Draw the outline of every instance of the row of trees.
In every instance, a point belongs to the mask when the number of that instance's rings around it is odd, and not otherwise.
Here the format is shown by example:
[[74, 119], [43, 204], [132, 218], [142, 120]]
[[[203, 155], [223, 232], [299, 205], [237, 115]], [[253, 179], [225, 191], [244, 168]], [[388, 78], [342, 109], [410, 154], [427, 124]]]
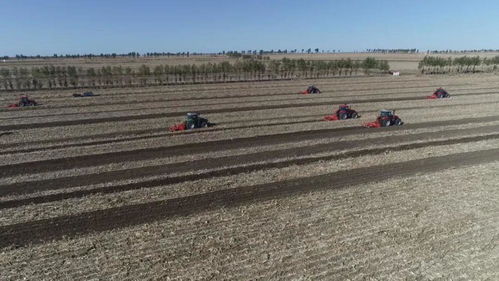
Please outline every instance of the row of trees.
[[142, 54], [138, 52], [120, 53], [111, 53], [89, 54], [54, 54], [50, 56], [34, 55], [28, 55], [18, 54], [13, 57], [5, 56], [0, 57], [0, 59], [6, 60], [15, 59], [19, 60], [28, 59], [38, 59], [61, 58], [84, 58], [88, 59], [97, 58], [112, 58], [127, 57], [131, 58], [146, 57], [155, 57], [164, 56], [168, 57], [175, 56], [188, 57], [191, 55], [200, 55], [202, 54], [187, 52], [179, 52], [175, 53], [167, 52], [147, 52]]
[[367, 49], [366, 52], [373, 53], [401, 53], [405, 54], [418, 53], [419, 51], [419, 50], [415, 48], [413, 49]]
[[146, 86], [172, 84], [193, 83], [227, 82], [234, 81], [252, 81], [301, 78], [315, 78], [352, 75], [361, 72], [368, 74], [373, 73], [387, 72], [389, 68], [388, 62], [369, 58], [361, 61], [349, 59], [333, 60], [329, 61], [296, 59], [284, 58], [280, 60], [268, 60], [242, 59], [230, 62], [183, 65], [159, 65], [153, 66], [145, 65], [135, 68], [119, 66], [105, 66], [98, 68], [87, 68], [71, 66], [59, 66], [49, 65], [41, 67], [25, 68], [0, 68], [0, 90], [54, 89], [86, 87], [109, 87]]
[[457, 53], [476, 53], [499, 52], [499, 49], [482, 49], [464, 50], [453, 50], [447, 49], [449, 50], [428, 50], [427, 53], [438, 54]]
[[[39, 59], [62, 58], [84, 58], [88, 59], [97, 58], [113, 58], [128, 57], [132, 58], [145, 57], [155, 57], [164, 56], [168, 57], [177, 56], [185, 57], [194, 56], [203, 56], [226, 55], [232, 57], [239, 57], [245, 55], [261, 55], [259, 56], [275, 54], [306, 54], [329, 53], [331, 54], [343, 52], [340, 50], [322, 50], [319, 48], [304, 48], [300, 49], [288, 49], [252, 50], [254, 49], [235, 51], [223, 51], [212, 53], [182, 52], [146, 52], [142, 53], [136, 52], [122, 53], [74, 54], [58, 54], [56, 53], [52, 55], [30, 55], [18, 54], [13, 57], [7, 56], [0, 56], [0, 59], [7, 60], [15, 59], [19, 60], [28, 59]], [[366, 52], [375, 53], [408, 53], [419, 52], [415, 49], [367, 49]]]
[[[180, 52], [146, 52], [142, 54], [138, 52], [120, 53], [80, 54], [54, 54], [50, 56], [36, 55], [28, 55], [18, 54], [13, 57], [5, 56], [0, 56], [0, 59], [6, 60], [15, 59], [19, 60], [28, 59], [38, 59], [61, 58], [84, 58], [88, 59], [97, 58], [111, 58], [128, 57], [132, 58], [143, 57], [152, 57], [167, 56], [165, 57], [177, 56], [188, 57], [192, 55], [202, 56], [203, 55], [233, 55], [254, 55], [277, 54], [309, 53], [307, 54], [315, 53], [319, 53], [319, 48], [312, 49], [311, 47], [307, 49], [294, 49], [260, 50], [225, 51], [222, 51], [215, 53]], [[336, 53], [336, 49], [328, 52]]]
[[453, 58], [451, 57], [443, 58], [445, 57], [425, 56], [423, 60], [419, 63], [418, 67], [421, 73], [432, 74], [436, 74], [456, 72], [458, 73], [477, 72], [489, 72], [497, 70], [499, 63], [499, 55], [491, 58], [481, 58], [478, 56], [465, 56]]
[[[303, 54], [324, 53], [328, 53], [332, 54], [337, 53], [342, 53], [342, 50], [322, 50], [318, 48], [304, 48], [300, 49], [286, 49], [256, 50], [222, 51], [212, 53], [192, 52], [185, 51], [181, 52], [146, 52], [142, 53], [138, 52], [118, 53], [100, 53], [94, 54], [90, 53], [86, 54], [64, 54], [42, 55], [30, 55], [18, 54], [12, 57], [10, 56], [0, 56], [0, 60], [10, 60], [14, 59], [18, 60], [29, 59], [69, 58], [84, 58], [88, 59], [97, 58], [114, 58], [127, 57], [131, 58], [146, 57], [155, 57], [164, 56], [168, 57], [177, 56], [183, 57], [196, 56], [205, 56], [226, 55], [230, 56], [255, 55], [284, 54]], [[499, 49], [486, 49], [464, 50], [425, 50], [421, 51], [417, 48], [405, 49], [386, 49], [377, 48], [373, 49], [366, 49], [365, 52], [370, 53], [400, 53], [407, 54], [423, 52], [429, 54], [467, 53], [499, 52]]]

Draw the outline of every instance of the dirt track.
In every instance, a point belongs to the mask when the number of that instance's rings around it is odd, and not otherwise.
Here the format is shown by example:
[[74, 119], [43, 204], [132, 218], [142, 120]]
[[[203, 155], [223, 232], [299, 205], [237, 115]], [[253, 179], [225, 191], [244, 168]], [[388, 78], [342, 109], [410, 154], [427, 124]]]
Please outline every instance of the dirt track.
[[[397, 245], [377, 234], [385, 224], [411, 213], [406, 208], [417, 209], [417, 200], [403, 195], [423, 196], [433, 187], [416, 185], [440, 174], [452, 174], [454, 169], [472, 170], [476, 167], [492, 167], [499, 161], [497, 99], [496, 76], [408, 77], [398, 80], [388, 77], [319, 80], [312, 82], [326, 90], [322, 95], [305, 96], [293, 94], [305, 87], [298, 81], [181, 86], [127, 90], [104, 90], [99, 98], [76, 101], [74, 106], [56, 112], [50, 111], [72, 98], [63, 93], [40, 92], [32, 94], [52, 103], [34, 110], [0, 111], [0, 119], [6, 122], [1, 128], [10, 134], [0, 135], [0, 154], [4, 158], [0, 164], [0, 246], [7, 257], [0, 264], [10, 272], [20, 272], [28, 279], [61, 279], [55, 268], [42, 262], [46, 258], [53, 264], [70, 261], [64, 275], [73, 279], [90, 279], [97, 274], [96, 269], [77, 261], [95, 253], [108, 252], [124, 261], [163, 252], [168, 276], [180, 279], [202, 276], [205, 268], [216, 268], [220, 271], [211, 275], [214, 279], [240, 279], [246, 276], [259, 276], [263, 279], [293, 279], [292, 268], [310, 267], [314, 279], [342, 279], [353, 274], [353, 270], [341, 265], [326, 267], [339, 261], [329, 248], [321, 246], [326, 229], [335, 230], [344, 240], [333, 249], [341, 250], [343, 243], [354, 241], [360, 245], [341, 255], [353, 264], [369, 259], [370, 245], [382, 245], [376, 260], [403, 267], [403, 262], [389, 250]], [[218, 125], [211, 129], [173, 134], [165, 131], [167, 125], [154, 122], [172, 122], [193, 104]], [[426, 248], [435, 221], [428, 217], [414, 224], [406, 219], [399, 222], [401, 244], [409, 249]], [[367, 129], [358, 125], [372, 119], [376, 111], [384, 106], [393, 107], [406, 122], [405, 126], [382, 129]], [[330, 110], [331, 104], [351, 102], [360, 112], [362, 119], [340, 122], [320, 122], [321, 117]], [[484, 203], [462, 195], [475, 222], [485, 223], [498, 210]], [[107, 250], [86, 250], [103, 241], [113, 241], [116, 234], [132, 237], [143, 230], [148, 238], [140, 247], [106, 242]], [[280, 264], [282, 276], [259, 263], [259, 257], [265, 253], [266, 244], [277, 255], [289, 247], [296, 253], [279, 261], [265, 258], [269, 266]], [[449, 86], [453, 98], [440, 101], [422, 100], [426, 92], [439, 85]], [[46, 253], [33, 264], [30, 272], [14, 266], [32, 252]], [[475, 229], [461, 230], [458, 222], [444, 221], [446, 227], [464, 235], [487, 235]], [[364, 229], [364, 218], [372, 212], [388, 220]], [[444, 208], [452, 199], [433, 194], [438, 203], [429, 201], [425, 208]], [[411, 177], [411, 190], [402, 185], [373, 189], [386, 182], [402, 182]], [[267, 227], [273, 222], [297, 214], [292, 220], [273, 229]], [[122, 105], [106, 101], [93, 108], [107, 96], [124, 99]], [[302, 239], [314, 247], [290, 245], [289, 239]], [[373, 276], [385, 280], [395, 273], [392, 269]], [[447, 233], [434, 232], [436, 241], [445, 243]], [[321, 196], [321, 205], [315, 206], [305, 198]], [[204, 239], [221, 231], [220, 243]], [[155, 245], [158, 235], [166, 238], [167, 247]], [[468, 186], [463, 174], [453, 188]], [[110, 269], [110, 276], [121, 276], [120, 266]], [[477, 262], [490, 265], [487, 257], [474, 256]], [[421, 233], [421, 243], [410, 238], [411, 233]], [[370, 269], [360, 264], [357, 271], [367, 275]], [[134, 111], [121, 108], [135, 102], [138, 108]], [[173, 103], [168, 105], [149, 106], [151, 101]], [[288, 208], [298, 209], [288, 213], [280, 208], [294, 201]], [[439, 221], [453, 214], [445, 208]], [[416, 250], [409, 263], [422, 258]], [[400, 196], [396, 203], [382, 197]], [[147, 279], [154, 270], [137, 275]], [[493, 183], [493, 172], [483, 171]], [[197, 253], [195, 257], [185, 258], [187, 252]], [[239, 267], [235, 273], [227, 264]], [[479, 212], [476, 208], [487, 208], [488, 212]], [[432, 180], [445, 185], [445, 179]], [[487, 197], [494, 201], [496, 194], [492, 193]], [[244, 215], [245, 210], [251, 211], [254, 215]], [[480, 196], [469, 189], [469, 195]], [[230, 221], [224, 217], [239, 217]], [[262, 237], [269, 234], [279, 238]]]

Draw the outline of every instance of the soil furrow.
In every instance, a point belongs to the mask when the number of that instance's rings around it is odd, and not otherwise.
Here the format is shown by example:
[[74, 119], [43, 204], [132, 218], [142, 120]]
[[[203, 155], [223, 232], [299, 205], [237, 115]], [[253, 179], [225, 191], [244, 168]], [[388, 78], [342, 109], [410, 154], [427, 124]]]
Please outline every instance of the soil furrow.
[[[371, 155], [381, 154], [393, 151], [399, 151], [432, 146], [439, 146], [466, 143], [487, 140], [499, 138], [499, 134], [475, 136], [456, 139], [433, 141], [361, 150], [346, 152], [334, 155], [302, 158], [269, 163], [258, 163], [195, 174], [171, 177], [159, 179], [142, 181], [137, 183], [125, 184], [56, 194], [34, 197], [18, 200], [12, 200], [0, 202], [0, 209], [5, 209], [19, 207], [24, 205], [45, 203], [50, 202], [73, 198], [78, 198], [94, 194], [106, 194], [146, 188], [150, 188], [209, 178], [233, 175], [252, 172], [259, 170], [288, 167], [294, 165], [303, 165], [315, 162], [336, 160]], [[196, 169], [215, 169], [237, 164], [241, 165], [250, 161], [256, 161], [255, 157], [267, 156], [262, 153], [256, 153], [250, 157], [241, 156], [239, 157], [225, 157], [217, 159], [211, 159], [196, 161], [200, 163], [189, 162], [167, 165], [150, 169], [141, 169], [149, 174], [153, 173], [157, 175], [166, 173], [179, 172]], [[25, 188], [20, 188], [19, 185], [13, 188], [0, 188], [0, 196], [16, 194], [23, 194], [42, 191], [59, 189], [69, 187], [66, 185], [46, 184], [42, 186], [35, 184], [25, 184]], [[289, 151], [291, 156], [307, 155], [300, 150], [284, 150], [279, 154]], [[94, 177], [89, 177], [94, 181], [101, 179], [110, 180], [110, 177], [103, 177], [100, 173]], [[118, 179], [122, 179], [133, 176], [135, 173], [130, 174], [123, 171], [119, 171], [123, 176]], [[81, 181], [73, 179], [73, 186], [83, 185]], [[239, 161], [239, 163], [235, 163], [234, 159]], [[178, 172], [175, 168], [180, 168]], [[222, 162], [227, 159], [226, 163]], [[293, 151], [296, 155], [292, 155]], [[56, 179], [56, 181], [64, 179]]]
[[458, 119], [410, 124], [399, 127], [394, 127], [375, 129], [369, 129], [361, 127], [351, 127], [315, 130], [240, 138], [212, 141], [201, 143], [194, 143], [162, 147], [140, 149], [127, 151], [113, 152], [91, 155], [86, 155], [21, 163], [9, 165], [0, 166], [0, 176], [5, 177], [31, 173], [36, 173], [82, 167], [88, 167], [120, 162], [162, 158], [182, 154], [194, 154], [241, 148], [252, 146], [259, 146], [279, 144], [303, 141], [312, 139], [381, 132], [382, 131], [389, 131], [406, 130], [440, 126], [457, 125], [465, 123], [488, 122], [499, 120], [499, 116], [489, 116], [487, 117]]
[[444, 169], [487, 163], [499, 160], [499, 149], [487, 150], [461, 153], [440, 157], [435, 157], [398, 163], [347, 170], [319, 176], [303, 178], [253, 186], [240, 187], [232, 189], [201, 194], [186, 197], [122, 207], [113, 208], [80, 214], [0, 227], [0, 248], [13, 246], [20, 247], [39, 243], [114, 229], [143, 224], [165, 219], [175, 216], [184, 216], [222, 207], [234, 207], [253, 202], [280, 198], [322, 190], [342, 188], [350, 186], [385, 180], [390, 178], [408, 176], [413, 174], [438, 171]]
[[[220, 83], [216, 86], [208, 89], [203, 87], [195, 88], [188, 88], [180, 85], [177, 89], [165, 88], [165, 89], [149, 91], [141, 86], [140, 91], [130, 91], [111, 93], [104, 93], [100, 96], [111, 96], [113, 97], [118, 96], [120, 97], [129, 95], [134, 96], [157, 94], [165, 94], [169, 95], [182, 94], [182, 95], [195, 94], [200, 92], [221, 91], [235, 90], [239, 91], [243, 90], [261, 91], [268, 90], [272, 90], [280, 88], [297, 88], [296, 92], [304, 90], [311, 81], [302, 81], [296, 82], [296, 85], [289, 85], [292, 80], [288, 80], [286, 83], [279, 85], [271, 85], [243, 87], [238, 86], [234, 87], [226, 87], [224, 83]], [[342, 83], [321, 81], [321, 88], [327, 85], [336, 86], [347, 86], [347, 88], [360, 84], [384, 84], [382, 85], [400, 83], [417, 82], [424, 83], [430, 81], [420, 79], [394, 80], [388, 79], [390, 80], [376, 81], [361, 81]], [[73, 99], [72, 95], [73, 91], [68, 91], [67, 96], [62, 96], [61, 99]], [[450, 84], [450, 86], [469, 86], [469, 83], [463, 83], [461, 84]], [[248, 85], [248, 83], [242, 83], [242, 85]], [[440, 84], [434, 86], [440, 86]], [[223, 85], [225, 87], [219, 87]]]
[[[0, 126], [0, 130], [6, 131], [36, 128], [49, 128], [63, 126], [67, 126], [89, 124], [94, 124], [110, 122], [118, 122], [138, 120], [143, 120], [159, 118], [180, 116], [184, 115], [186, 111], [179, 111], [177, 112], [158, 113], [137, 115], [88, 119], [71, 120], [50, 122], [46, 122], [22, 124]], [[275, 109], [298, 108], [324, 105], [328, 103], [339, 104], [351, 103], [353, 101], [344, 99], [346, 100], [336, 100], [316, 102], [289, 104], [266, 105], [239, 107], [232, 107], [216, 109], [201, 109], [194, 107], [189, 110], [195, 112], [200, 111], [204, 114], [219, 113], [227, 113], [245, 111], [270, 110]], [[354, 101], [357, 104], [365, 103], [386, 102], [409, 101], [415, 101], [424, 99], [424, 97], [404, 97], [402, 98], [385, 98], [358, 100]], [[498, 92], [488, 92], [486, 93], [476, 93], [456, 94], [453, 96], [474, 96], [495, 94]]]
[[[290, 96], [287, 98], [272, 99], [276, 101], [283, 100], [289, 100], [289, 97], [294, 97], [297, 99], [304, 97], [294, 92], [285, 91], [287, 92], [268, 93], [262, 94], [226, 95], [222, 95], [206, 97], [163, 98], [126, 101], [117, 101], [109, 102], [98, 100], [100, 103], [90, 104], [75, 104], [67, 106], [55, 106], [45, 107], [45, 109], [85, 107], [107, 105], [115, 105], [132, 104], [134, 105], [151, 102], [149, 103], [189, 101], [201, 101], [223, 99], [235, 99], [259, 97], [271, 97], [276, 96], [283, 97]], [[458, 89], [454, 87], [469, 86], [468, 84], [460, 84], [442, 85], [438, 85], [412, 86], [405, 86], [404, 89], [421, 89], [439, 87], [448, 87], [452, 86], [454, 91], [459, 90], [465, 90], [469, 91], [497, 89], [497, 87], [488, 87], [472, 88]], [[344, 89], [340, 90], [336, 89], [331, 91], [327, 89], [322, 90], [325, 93], [334, 93], [346, 91], [350, 93], [355, 92], [370, 92], [388, 90], [400, 90], [400, 87], [388, 87], [386, 88], [358, 89]], [[349, 95], [333, 95], [337, 97], [345, 98], [384, 95], [395, 94], [425, 94], [421, 91], [413, 92], [382, 93]], [[82, 114], [82, 112], [75, 113], [51, 114], [27, 116], [23, 118], [64, 116], [68, 116]], [[131, 109], [104, 111], [92, 111], [87, 113], [121, 112], [132, 111], [139, 111], [144, 109], [139, 109], [131, 108]], [[148, 109], [154, 108], [157, 109], [167, 109], [173, 107], [163, 106], [161, 107], [149, 107]], [[321, 97], [325, 97], [322, 95], [311, 95], [306, 98]], [[0, 118], [2, 120], [16, 119], [16, 117], [7, 117], [5, 118]], [[219, 105], [216, 103], [205, 103], [202, 105]], [[45, 99], [44, 102], [47, 103], [55, 99]], [[68, 98], [61, 98], [60, 101], [67, 101]], [[227, 102], [222, 104], [236, 103], [234, 102]], [[427, 95], [432, 94], [429, 91]], [[39, 109], [44, 109], [40, 107]]]
[[[224, 122], [218, 122], [219, 127], [211, 128], [207, 130], [181, 131], [173, 134], [169, 132], [161, 132], [167, 130], [152, 129], [132, 131], [133, 132], [121, 132], [78, 137], [74, 137], [17, 143], [0, 144], [0, 149], [4, 149], [12, 147], [18, 147], [22, 145], [40, 145], [76, 141], [76, 143], [66, 144], [58, 144], [50, 146], [0, 151], [0, 155], [20, 153], [26, 153], [47, 150], [62, 149], [72, 147], [81, 147], [124, 142], [157, 138], [162, 137], [169, 137], [178, 135], [208, 133], [217, 131], [221, 131], [256, 128], [265, 127], [270, 127], [278, 125], [300, 124], [313, 123], [321, 121], [324, 114], [316, 114], [312, 115], [300, 115], [295, 117], [305, 118], [312, 117], [317, 117], [317, 120], [289, 121], [285, 123], [280, 122], [276, 123], [259, 124], [227, 127], [223, 127]], [[442, 108], [462, 106], [464, 104], [445, 104], [432, 106], [432, 108]], [[411, 110], [423, 108], [420, 105], [413, 107], [400, 107], [399, 110]], [[277, 118], [261, 118], [259, 119], [251, 119], [247, 121], [271, 121]], [[370, 113], [377, 113], [377, 110], [362, 111], [363, 114]], [[466, 105], [478, 105], [483, 104], [483, 102], [467, 103]], [[98, 138], [108, 138], [103, 140], [94, 140]], [[87, 142], [81, 142], [88, 139], [93, 141]], [[494, 104], [499, 102], [489, 102]], [[123, 138], [114, 139], [121, 136]]]
[[[189, 106], [187, 105], [176, 105], [174, 106], [152, 106], [148, 107], [124, 109], [110, 110], [91, 111], [51, 114], [32, 115], [19, 117], [19, 116], [0, 118], [0, 120], [15, 120], [45, 117], [76, 116], [84, 114], [98, 114], [109, 113], [132, 112], [140, 112], [146, 110], [162, 109], [166, 110], [170, 108], [175, 108]], [[281, 93], [271, 93], [273, 94], [251, 95], [224, 96], [197, 98], [188, 99], [190, 98], [178, 99], [158, 100], [155, 102], [185, 101], [198, 101], [216, 99], [236, 99], [254, 97], [263, 97], [284, 96], [297, 97], [296, 99], [303, 99], [303, 95], [298, 97], [297, 94]], [[423, 94], [419, 91], [417, 92], [408, 92], [386, 93], [365, 94], [357, 95], [334, 95], [334, 98], [348, 98], [359, 97], [402, 94], [406, 95], [413, 94]], [[484, 88], [477, 88], [455, 89], [453, 91], [467, 91], [486, 90], [497, 89], [497, 87], [488, 87]], [[231, 104], [246, 103], [249, 101], [241, 101], [239, 102], [209, 103], [203, 103], [203, 106], [210, 105], [218, 105]], [[280, 98], [268, 100], [257, 100], [251, 102], [280, 101], [290, 101], [289, 97], [287, 98]], [[329, 97], [322, 95], [311, 95], [305, 97], [308, 99]], [[423, 88], [421, 87], [406, 87], [403, 89], [412, 88]], [[365, 91], [376, 91], [380, 89], [373, 89], [371, 90], [362, 90]], [[399, 88], [386, 88], [389, 89], [401, 89]], [[140, 101], [140, 103], [145, 103], [145, 101]], [[350, 93], [355, 90], [349, 90]], [[137, 104], [135, 100], [133, 104]], [[430, 96], [430, 93], [426, 94]]]

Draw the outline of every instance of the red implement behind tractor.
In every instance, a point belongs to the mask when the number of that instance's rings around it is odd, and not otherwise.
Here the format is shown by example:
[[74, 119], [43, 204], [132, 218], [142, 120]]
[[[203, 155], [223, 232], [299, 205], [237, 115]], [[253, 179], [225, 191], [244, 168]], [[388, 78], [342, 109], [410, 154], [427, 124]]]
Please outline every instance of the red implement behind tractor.
[[428, 99], [434, 99], [449, 98], [450, 96], [450, 95], [447, 91], [442, 88], [439, 88], [430, 96], [425, 97]]
[[358, 113], [355, 110], [351, 109], [349, 105], [343, 104], [345, 105], [340, 105], [338, 109], [331, 115], [328, 115], [323, 118], [323, 120], [328, 121], [344, 120], [349, 119], [355, 119], [359, 117]]
[[173, 132], [178, 131], [183, 131], [187, 129], [186, 125], [183, 121], [182, 123], [175, 124], [169, 127], [169, 131]]
[[364, 123], [363, 126], [369, 128], [376, 128], [394, 126], [399, 126], [403, 125], [403, 123], [401, 119], [396, 115], [395, 116], [395, 111], [389, 110], [381, 110], [379, 115], [376, 120], [372, 122]]
[[28, 96], [21, 96], [18, 102], [13, 104], [8, 105], [9, 108], [15, 108], [31, 106], [36, 106], [38, 105], [36, 101], [33, 100], [28, 98]]
[[300, 94], [320, 94], [321, 92], [318, 88], [312, 85], [313, 86], [309, 86], [306, 90], [300, 92]]
[[200, 117], [198, 113], [187, 113], [186, 120], [180, 123], [174, 125], [169, 128], [169, 130], [173, 132], [176, 131], [181, 131], [194, 129], [201, 128], [205, 128], [210, 127], [216, 125], [214, 124], [209, 122], [207, 118]]

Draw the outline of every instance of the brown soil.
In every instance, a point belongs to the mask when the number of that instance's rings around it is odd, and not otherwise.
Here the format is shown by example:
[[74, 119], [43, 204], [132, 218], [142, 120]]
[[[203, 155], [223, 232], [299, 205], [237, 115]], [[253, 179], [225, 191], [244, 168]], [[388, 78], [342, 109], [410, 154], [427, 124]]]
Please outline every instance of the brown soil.
[[[0, 109], [1, 130], [0, 143], [0, 236], [2, 280], [168, 279], [258, 280], [351, 280], [450, 279], [495, 280], [499, 273], [493, 269], [498, 260], [493, 241], [497, 232], [497, 179], [499, 117], [497, 111], [498, 95], [494, 90], [499, 83], [495, 75], [372, 77], [175, 86], [100, 90], [98, 98], [72, 99], [70, 91], [42, 91], [30, 93], [45, 104], [37, 108], [16, 110]], [[172, 134], [165, 129], [190, 110], [199, 110], [218, 126], [212, 128]], [[359, 127], [362, 123], [373, 119], [380, 108], [395, 109], [406, 123], [400, 127], [369, 129]], [[362, 116], [358, 119], [341, 122], [320, 122], [321, 117], [342, 102], [352, 103]], [[445, 86], [453, 97], [443, 100], [424, 100], [437, 86]], [[308, 84], [317, 84], [324, 94], [306, 96], [295, 94]], [[0, 99], [6, 102], [17, 94], [7, 94]], [[402, 64], [414, 62], [392, 57]]]

